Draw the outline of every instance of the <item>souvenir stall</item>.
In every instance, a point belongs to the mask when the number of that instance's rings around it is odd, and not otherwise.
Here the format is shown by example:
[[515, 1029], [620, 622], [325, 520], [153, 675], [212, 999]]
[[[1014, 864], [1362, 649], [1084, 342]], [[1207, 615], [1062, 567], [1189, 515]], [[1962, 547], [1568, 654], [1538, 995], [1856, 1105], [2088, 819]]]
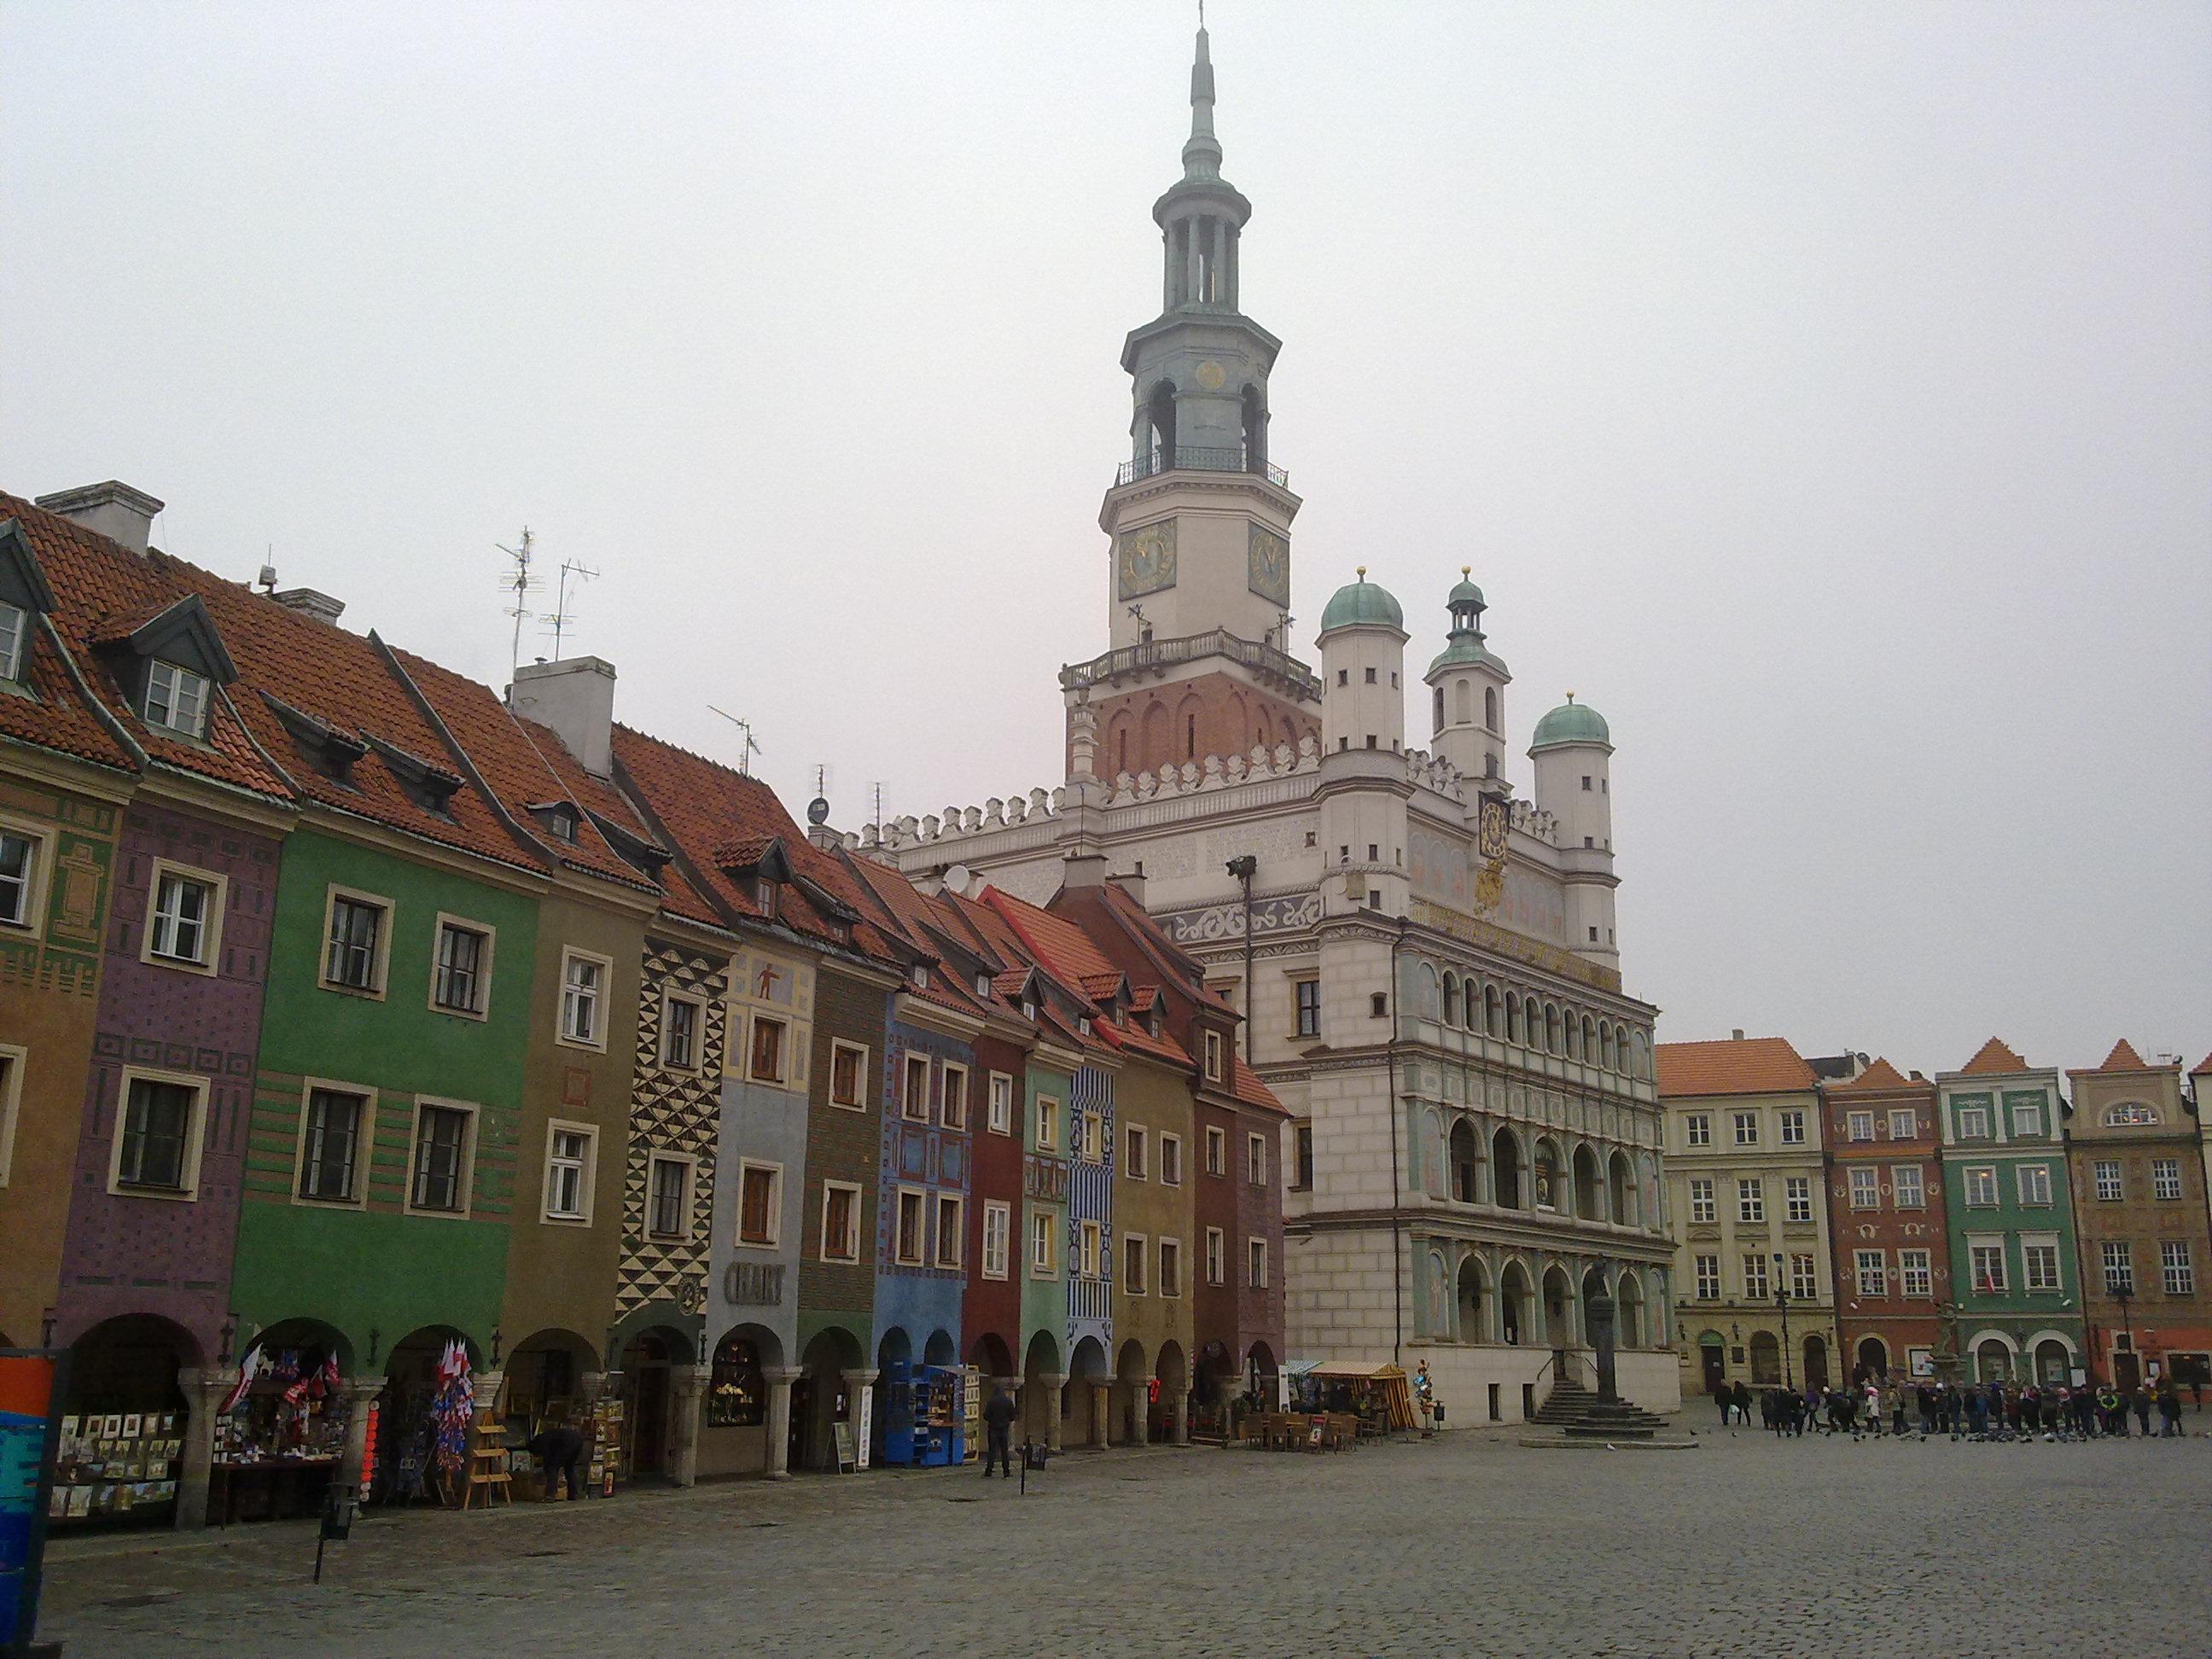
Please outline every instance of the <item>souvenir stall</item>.
[[57, 1530], [173, 1525], [176, 1492], [189, 1418], [176, 1375], [183, 1357], [180, 1333], [166, 1321], [146, 1316], [126, 1316], [97, 1325], [73, 1344], [48, 1514]]
[[884, 1429], [878, 1460], [885, 1466], [939, 1467], [963, 1462], [965, 1457], [968, 1386], [965, 1368], [913, 1364], [894, 1360], [885, 1370]]
[[703, 1425], [698, 1446], [697, 1473], [700, 1477], [764, 1473], [767, 1468], [767, 1387], [756, 1341], [733, 1334], [723, 1338], [714, 1349], [708, 1382]]
[[216, 1524], [316, 1515], [345, 1454], [349, 1414], [336, 1350], [321, 1340], [295, 1343], [281, 1326], [252, 1346], [241, 1364], [239, 1376], [216, 1416], [208, 1518]]
[[476, 1447], [471, 1430], [474, 1415], [472, 1370], [464, 1342], [448, 1336], [436, 1349], [413, 1339], [393, 1353], [380, 1425], [374, 1498], [380, 1504], [408, 1504], [428, 1500], [454, 1507], [463, 1504]]
[[501, 1429], [500, 1445], [513, 1498], [538, 1502], [546, 1493], [539, 1462], [528, 1450], [529, 1442], [549, 1429], [572, 1425], [585, 1434], [587, 1454], [593, 1432], [580, 1385], [582, 1375], [592, 1368], [592, 1358], [581, 1341], [559, 1331], [526, 1340], [506, 1361], [499, 1422]]

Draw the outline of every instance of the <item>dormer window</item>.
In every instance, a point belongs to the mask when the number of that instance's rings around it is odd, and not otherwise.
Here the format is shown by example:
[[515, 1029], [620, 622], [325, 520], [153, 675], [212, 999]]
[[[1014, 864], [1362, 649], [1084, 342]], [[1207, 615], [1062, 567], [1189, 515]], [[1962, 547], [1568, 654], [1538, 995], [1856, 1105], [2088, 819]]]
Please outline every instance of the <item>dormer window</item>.
[[1224, 1043], [1220, 1032], [1207, 1030], [1203, 1035], [1203, 1048], [1205, 1075], [1209, 1080], [1219, 1082], [1224, 1077]]
[[1025, 997], [1021, 1000], [1020, 1006], [1022, 1017], [1026, 1020], [1033, 1022], [1038, 1018], [1038, 1006], [1034, 999]]
[[28, 612], [20, 606], [0, 600], [0, 680], [16, 681], [21, 678], [30, 620]]
[[564, 801], [556, 801], [533, 805], [527, 809], [534, 821], [551, 836], [565, 843], [575, 844], [580, 826], [580, 813], [573, 804]]
[[927, 990], [929, 983], [928, 969], [926, 963], [915, 963], [911, 969], [911, 978], [914, 988], [918, 990]]
[[756, 880], [754, 886], [754, 897], [757, 907], [766, 915], [774, 916], [776, 908], [776, 885], [771, 879], [763, 878]]
[[149, 666], [143, 714], [147, 723], [197, 740], [204, 735], [210, 683], [206, 677], [167, 660], [155, 659]]
[[978, 996], [988, 1000], [990, 997], [992, 988], [990, 976], [987, 974], [978, 973], [975, 978], [975, 992]]
[[1086, 1014], [1078, 1018], [1078, 1030], [1080, 1035], [1087, 1036], [1092, 1034], [1092, 1022], [1091, 1017]]

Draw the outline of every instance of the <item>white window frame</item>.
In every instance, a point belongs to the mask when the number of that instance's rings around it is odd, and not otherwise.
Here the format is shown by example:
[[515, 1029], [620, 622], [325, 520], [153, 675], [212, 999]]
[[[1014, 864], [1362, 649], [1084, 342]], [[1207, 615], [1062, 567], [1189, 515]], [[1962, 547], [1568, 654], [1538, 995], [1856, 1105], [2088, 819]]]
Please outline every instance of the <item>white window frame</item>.
[[1035, 1127], [1036, 1148], [1041, 1152], [1057, 1152], [1060, 1149], [1060, 1132], [1062, 1102], [1058, 1097], [1039, 1094], [1035, 1100]]
[[1180, 1134], [1162, 1131], [1159, 1134], [1158, 1180], [1163, 1186], [1179, 1187], [1182, 1184], [1182, 1158], [1183, 1139]]
[[1850, 1166], [1848, 1172], [1848, 1203], [1852, 1211], [1880, 1209], [1880, 1171], [1875, 1167], [1867, 1164]]
[[1211, 1285], [1220, 1286], [1225, 1284], [1225, 1231], [1223, 1228], [1208, 1226], [1205, 1231], [1205, 1241], [1206, 1282]]
[[23, 680], [22, 668], [33, 627], [32, 613], [28, 610], [5, 601], [0, 601], [0, 625], [4, 625], [7, 632], [0, 636], [6, 642], [0, 648], [0, 680], [20, 683]]
[[1246, 1185], [1262, 1188], [1268, 1184], [1269, 1161], [1267, 1138], [1262, 1134], [1248, 1132]]
[[1015, 1097], [1015, 1080], [1011, 1074], [994, 1071], [988, 1073], [987, 1132], [1004, 1135], [1012, 1135]]
[[1790, 1176], [1785, 1177], [1785, 1222], [1794, 1224], [1802, 1224], [1814, 1221], [1811, 1177]]
[[1739, 1224], [1747, 1225], [1762, 1224], [1765, 1220], [1764, 1184], [1762, 1179], [1756, 1177], [1737, 1177]]
[[1077, 1278], [1096, 1282], [1103, 1279], [1103, 1269], [1106, 1267], [1104, 1224], [1095, 1219], [1082, 1219], [1078, 1227], [1079, 1255], [1074, 1267]]
[[1873, 1142], [1875, 1139], [1875, 1114], [1870, 1109], [1855, 1109], [1847, 1113], [1847, 1139], [1851, 1142]]
[[1961, 1140], [1983, 1140], [1990, 1139], [1990, 1107], [1979, 1105], [1960, 1105], [1954, 1109], [1958, 1138]]
[[[901, 1082], [899, 1113], [902, 1121], [927, 1124], [932, 1117], [931, 1080], [934, 1069], [927, 1054], [910, 1050], [902, 1054], [900, 1073]], [[920, 1079], [920, 1099], [915, 1100], [915, 1083], [918, 1067]]]
[[1206, 1158], [1206, 1173], [1212, 1176], [1225, 1178], [1226, 1156], [1226, 1132], [1219, 1127], [1208, 1126], [1205, 1133]]
[[1707, 1112], [1685, 1114], [1686, 1146], [1692, 1148], [1710, 1146], [1711, 1143], [1711, 1114]]
[[[2116, 1282], [2132, 1296], [2136, 1294], [2138, 1287], [2134, 1266], [2131, 1239], [2106, 1239], [2100, 1242], [2100, 1284], [2106, 1296], [2114, 1295]], [[2115, 1267], [2121, 1271], [2116, 1281]]]
[[2124, 1182], [2122, 1164], [2118, 1159], [2096, 1159], [2092, 1162], [2093, 1190], [2095, 1199], [2100, 1202], [2117, 1202], [2124, 1200]]
[[1758, 1114], [1755, 1110], [1732, 1111], [1732, 1145], [1737, 1147], [1756, 1147], [1759, 1143]]
[[1894, 1206], [1899, 1209], [1924, 1209], [1926, 1206], [1926, 1184], [1922, 1167], [1915, 1163], [1892, 1166], [1891, 1172]]
[[[314, 1208], [362, 1208], [366, 1206], [375, 1127], [380, 1104], [379, 1091], [367, 1085], [347, 1080], [312, 1076], [302, 1079], [299, 1098], [295, 1152], [289, 1181], [293, 1204]], [[319, 1091], [358, 1097], [362, 1101], [357, 1131], [351, 1191], [343, 1198], [312, 1195], [301, 1192], [305, 1169], [306, 1147], [313, 1096]], [[408, 1170], [411, 1182], [411, 1157]]]
[[27, 1067], [27, 1049], [17, 1044], [0, 1044], [0, 1189], [8, 1186], [24, 1073]]
[[1111, 1148], [1105, 1136], [1105, 1121], [1103, 1114], [1095, 1111], [1085, 1111], [1079, 1115], [1080, 1130], [1077, 1156], [1080, 1161], [1097, 1164], [1105, 1162]]
[[1999, 1201], [1996, 1165], [1970, 1165], [1962, 1170], [1962, 1197], [1965, 1206], [1971, 1208], [1994, 1208]]
[[[148, 726], [187, 739], [204, 742], [215, 688], [213, 679], [197, 670], [158, 657], [149, 658], [140, 714]], [[186, 703], [191, 704], [198, 716], [190, 726], [178, 723], [177, 718]], [[161, 692], [166, 713], [157, 715], [155, 711], [157, 688]], [[163, 678], [163, 671], [167, 671], [167, 684], [157, 684]]]
[[[223, 928], [228, 908], [228, 878], [226, 874], [157, 857], [151, 861], [148, 880], [146, 913], [139, 960], [148, 965], [214, 978], [218, 974]], [[209, 890], [201, 925], [201, 956], [190, 957], [162, 953], [155, 948], [161, 917], [159, 906], [164, 878], [194, 884]]]
[[2053, 1204], [2051, 1173], [2050, 1164], [2037, 1163], [2021, 1163], [2015, 1165], [2015, 1187], [2017, 1201], [2023, 1207], [2048, 1207]]
[[2165, 1294], [2170, 1297], [2193, 1297], [2195, 1280], [2193, 1254], [2188, 1240], [2160, 1240], [2160, 1285]]
[[[1181, 1266], [1181, 1238], [1162, 1236], [1153, 1241], [1154, 1293], [1161, 1298], [1179, 1299], [1183, 1294], [1183, 1277]], [[1171, 1275], [1168, 1267], [1170, 1262], [1174, 1264]]]
[[2151, 1163], [2151, 1169], [2154, 1200], [2159, 1201], [2172, 1201], [2179, 1200], [2184, 1196], [2185, 1190], [2179, 1160], [2175, 1158], [2154, 1158]]
[[[543, 1224], [563, 1226], [590, 1226], [595, 1194], [599, 1130], [597, 1126], [579, 1121], [554, 1118], [547, 1121], [540, 1216]], [[556, 1170], [577, 1162], [557, 1155], [558, 1137], [564, 1134], [581, 1136], [585, 1144], [578, 1178], [579, 1209], [574, 1212], [557, 1212], [551, 1207]]]
[[[413, 1098], [410, 1116], [410, 1133], [403, 1194], [403, 1212], [410, 1215], [449, 1220], [467, 1220], [472, 1212], [474, 1165], [477, 1146], [481, 1109], [477, 1103], [430, 1095], [417, 1095]], [[454, 1112], [465, 1119], [456, 1185], [457, 1207], [447, 1209], [417, 1205], [416, 1193], [416, 1164], [425, 1111], [433, 1109]]]
[[[465, 916], [439, 911], [434, 917], [426, 1006], [441, 1016], [485, 1021], [489, 1017], [496, 930], [493, 926]], [[440, 975], [442, 971], [443, 943], [448, 931], [475, 933], [483, 942], [477, 974], [477, 997], [474, 1006], [465, 1007], [442, 1003], [438, 997]]]
[[1895, 1140], [1913, 1139], [1917, 1133], [1917, 1112], [1911, 1107], [1892, 1108], [1887, 1114], [1887, 1125], [1890, 1139]]
[[[322, 988], [341, 994], [381, 1001], [387, 996], [389, 955], [398, 916], [396, 902], [390, 896], [331, 883], [326, 889], [325, 904], [318, 956], [318, 982]], [[341, 902], [378, 908], [381, 915], [374, 948], [371, 984], [357, 986], [330, 977], [331, 933], [337, 904]]]
[[[822, 1261], [850, 1264], [857, 1263], [860, 1257], [861, 1214], [865, 1188], [859, 1183], [826, 1179], [822, 1182], [822, 1196], [817, 1230], [817, 1255]], [[846, 1236], [833, 1243], [829, 1232], [830, 1216], [830, 1194], [833, 1192], [843, 1193], [850, 1197]]]
[[1741, 1252], [1746, 1300], [1763, 1302], [1770, 1295], [1769, 1259], [1766, 1253], [1759, 1251]]
[[[565, 945], [562, 951], [556, 1007], [556, 1041], [560, 1046], [599, 1053], [607, 1052], [608, 1017], [614, 966], [611, 957]], [[592, 1013], [592, 1030], [589, 1036], [574, 1036], [571, 1016], [572, 994], [580, 994], [580, 988], [572, 986], [570, 976], [571, 963], [580, 962], [594, 965], [599, 969], [599, 985], [588, 994]]]
[[21, 818], [0, 812], [0, 830], [27, 844], [27, 865], [21, 891], [21, 912], [19, 918], [0, 917], [0, 927], [36, 938], [43, 934], [46, 915], [47, 885], [52, 860], [53, 832]]
[[[708, 1008], [707, 1000], [698, 994], [677, 991], [664, 986], [662, 989], [655, 1059], [660, 1069], [691, 1075], [698, 1075], [704, 1068]], [[679, 1062], [671, 1057], [670, 1039], [672, 1028], [671, 1010], [678, 1005], [688, 1006], [692, 1011], [691, 1035], [693, 1052], [689, 1063]], [[748, 1041], [746, 1079], [750, 1081], [750, 1046]]]
[[[781, 1248], [781, 1224], [784, 1199], [785, 1166], [781, 1163], [741, 1157], [738, 1161], [737, 1180], [732, 1188], [732, 1248], [750, 1250], [776, 1250]], [[744, 1179], [750, 1171], [763, 1171], [769, 1176], [769, 1237], [764, 1239], [749, 1239], [744, 1236]]]
[[981, 1258], [978, 1269], [986, 1279], [1004, 1280], [1009, 1277], [1009, 1256], [1012, 1206], [1006, 1200], [985, 1200], [982, 1206]]
[[[2057, 1235], [2023, 1236], [2021, 1242], [2023, 1266], [2023, 1291], [2029, 1294], [2058, 1294], [2063, 1288], [2063, 1267]], [[2047, 1283], [2040, 1283], [2034, 1269], [2039, 1261], [2048, 1262]]]
[[1696, 1299], [1701, 1301], [1718, 1301], [1723, 1293], [1719, 1256], [1712, 1254], [1698, 1254], [1693, 1258], [1693, 1279]]
[[1901, 1297], [1914, 1299], [1928, 1299], [1933, 1297], [1932, 1250], [1923, 1248], [1903, 1248], [1899, 1251], [1899, 1292]]
[[[927, 1261], [930, 1214], [926, 1188], [902, 1184], [896, 1188], [890, 1231], [890, 1243], [894, 1263], [905, 1267], [925, 1267]], [[902, 1221], [909, 1198], [915, 1207], [915, 1249], [910, 1255], [904, 1248]]]
[[[962, 1063], [948, 1060], [942, 1063], [939, 1068], [941, 1075], [939, 1085], [937, 1121], [940, 1127], [957, 1132], [965, 1132], [969, 1127], [971, 1108], [969, 1094], [970, 1067]], [[959, 1081], [957, 1093], [959, 1104], [957, 1120], [952, 1109], [956, 1095], [954, 1081], [957, 1078]]]
[[1778, 1111], [1778, 1129], [1780, 1144], [1788, 1146], [1806, 1144], [1806, 1112], [1802, 1109], [1787, 1109]]
[[1212, 1029], [1202, 1031], [1205, 1075], [1207, 1080], [1218, 1083], [1224, 1079], [1224, 1045], [1222, 1035]]
[[1717, 1224], [1717, 1207], [1714, 1178], [1708, 1176], [1692, 1176], [1688, 1181], [1688, 1194], [1691, 1223], [1697, 1224]]
[[[1967, 1238], [1968, 1246], [1967, 1259], [1969, 1293], [1977, 1296], [2001, 1296], [2009, 1293], [2009, 1270], [2007, 1253], [2002, 1235], [1970, 1235]], [[1985, 1290], [1976, 1253], [1993, 1250], [1995, 1271]]]
[[1121, 1174], [1131, 1182], [1147, 1182], [1150, 1178], [1149, 1138], [1147, 1129], [1142, 1125], [1129, 1123], [1124, 1125], [1124, 1145]]
[[1030, 1277], [1051, 1279], [1058, 1274], [1058, 1239], [1060, 1223], [1058, 1212], [1048, 1207], [1036, 1206], [1029, 1211], [1029, 1237], [1027, 1248]]
[[1817, 1260], [1812, 1254], [1796, 1253], [1790, 1257], [1789, 1262], [1793, 1297], [1801, 1301], [1818, 1300], [1819, 1293]]
[[[966, 1201], [963, 1194], [939, 1190], [933, 1194], [931, 1221], [933, 1234], [932, 1267], [940, 1270], [957, 1272], [965, 1270], [965, 1222]], [[945, 1224], [949, 1208], [951, 1222], [949, 1231]], [[946, 1249], [948, 1236], [952, 1242], [951, 1249]]]
[[[173, 1202], [197, 1202], [210, 1083], [206, 1075], [126, 1065], [120, 1072], [109, 1162], [107, 1191], [115, 1195]], [[120, 1176], [131, 1091], [133, 1083], [141, 1080], [154, 1084], [182, 1086], [191, 1092], [180, 1158], [179, 1186], [173, 1189], [125, 1184]]]
[[1264, 1290], [1269, 1288], [1271, 1281], [1271, 1267], [1267, 1240], [1256, 1236], [1248, 1236], [1246, 1289]]
[[[825, 1091], [829, 1104], [838, 1109], [866, 1113], [868, 1108], [869, 1047], [842, 1038], [832, 1038]], [[836, 1088], [837, 1060], [840, 1055], [849, 1052], [856, 1057], [854, 1072], [856, 1097], [849, 1102], [837, 1099]]]
[[1125, 1296], [1145, 1297], [1149, 1293], [1150, 1274], [1150, 1239], [1147, 1234], [1125, 1230], [1121, 1235], [1122, 1249], [1121, 1275], [1118, 1287]]
[[[697, 1180], [697, 1158], [694, 1155], [659, 1148], [647, 1148], [642, 1230], [645, 1238], [659, 1243], [690, 1243], [696, 1235]], [[680, 1164], [685, 1171], [681, 1208], [681, 1225], [676, 1232], [654, 1231], [653, 1225], [656, 1202], [653, 1166], [664, 1163]]]
[[2041, 1100], [2015, 1103], [2010, 1110], [2010, 1131], [2014, 1139], [2042, 1139], [2044, 1107]]
[[1881, 1249], [1861, 1249], [1854, 1251], [1854, 1268], [1857, 1294], [1862, 1297], [1887, 1298], [1887, 1253]]

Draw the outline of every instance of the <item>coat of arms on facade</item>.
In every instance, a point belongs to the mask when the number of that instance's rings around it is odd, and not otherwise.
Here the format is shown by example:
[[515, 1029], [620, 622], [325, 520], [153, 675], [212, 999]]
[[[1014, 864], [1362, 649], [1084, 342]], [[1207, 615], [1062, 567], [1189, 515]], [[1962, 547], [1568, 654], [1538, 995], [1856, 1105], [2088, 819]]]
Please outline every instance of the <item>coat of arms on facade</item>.
[[1480, 802], [1478, 823], [1477, 854], [1482, 863], [1474, 884], [1474, 900], [1478, 911], [1495, 910], [1504, 896], [1504, 869], [1510, 831], [1510, 804], [1502, 797], [1485, 796]]

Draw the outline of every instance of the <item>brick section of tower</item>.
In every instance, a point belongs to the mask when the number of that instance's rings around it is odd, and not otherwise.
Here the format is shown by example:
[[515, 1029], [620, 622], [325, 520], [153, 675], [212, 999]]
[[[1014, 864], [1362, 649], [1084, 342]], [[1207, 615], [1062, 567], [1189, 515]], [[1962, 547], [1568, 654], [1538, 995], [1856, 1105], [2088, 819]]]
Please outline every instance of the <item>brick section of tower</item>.
[[1124, 771], [1133, 775], [1218, 756], [1250, 753], [1254, 747], [1286, 744], [1295, 750], [1303, 738], [1322, 737], [1318, 712], [1220, 672], [1094, 700], [1098, 746], [1095, 773], [1108, 782]]

